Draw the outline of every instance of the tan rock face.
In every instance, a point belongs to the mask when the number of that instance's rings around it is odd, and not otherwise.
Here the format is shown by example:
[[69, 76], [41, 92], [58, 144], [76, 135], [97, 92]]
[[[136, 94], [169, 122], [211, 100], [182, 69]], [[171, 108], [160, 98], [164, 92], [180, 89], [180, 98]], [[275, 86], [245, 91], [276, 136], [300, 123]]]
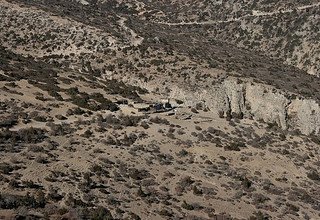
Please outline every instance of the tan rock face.
[[246, 99], [249, 106], [251, 106], [250, 114], [251, 114], [257, 119], [262, 119], [266, 122], [271, 123], [275, 123], [284, 129], [288, 129], [288, 125], [286, 120], [287, 116], [287, 107], [290, 102], [285, 96], [278, 91], [274, 91], [269, 87], [261, 85], [256, 85], [246, 84]]
[[198, 90], [200, 92], [192, 93], [182, 88], [174, 87], [169, 97], [183, 100], [185, 105], [192, 106], [200, 102], [206, 104], [214, 114], [218, 114], [220, 112], [242, 114], [246, 117], [252, 117], [256, 120], [262, 120], [268, 123], [274, 123], [283, 129], [287, 129], [291, 130], [298, 129], [304, 134], [318, 133], [320, 125], [320, 108], [318, 103], [314, 100], [299, 98], [288, 98], [291, 97], [296, 97], [275, 89], [271, 86], [249, 82], [240, 82], [233, 78], [229, 78], [207, 90]]
[[313, 100], [301, 100], [295, 99], [297, 100], [293, 100], [288, 109], [288, 114], [290, 119], [289, 122], [292, 127], [296, 126], [303, 132], [301, 133], [308, 134], [313, 133], [317, 134], [319, 133], [320, 117], [320, 111], [319, 104], [317, 103]]

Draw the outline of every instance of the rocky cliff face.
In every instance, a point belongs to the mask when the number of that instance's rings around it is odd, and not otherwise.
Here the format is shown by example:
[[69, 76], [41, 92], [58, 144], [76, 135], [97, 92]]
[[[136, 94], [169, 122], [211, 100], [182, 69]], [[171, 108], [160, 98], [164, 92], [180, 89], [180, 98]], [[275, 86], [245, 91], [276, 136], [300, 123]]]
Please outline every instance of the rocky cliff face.
[[320, 123], [320, 109], [319, 105], [315, 100], [307, 99], [285, 92], [276, 89], [271, 86], [247, 81], [240, 81], [237, 79], [229, 77], [220, 83], [215, 85], [211, 88], [194, 93], [178, 87], [173, 87], [170, 97], [174, 99], [179, 99], [184, 101], [185, 105], [193, 106], [198, 103], [204, 103], [213, 113], [226, 115], [228, 114], [247, 117], [257, 120], [262, 120], [268, 123], [274, 123], [283, 129], [288, 130], [293, 130], [298, 129], [304, 134], [319, 133]]

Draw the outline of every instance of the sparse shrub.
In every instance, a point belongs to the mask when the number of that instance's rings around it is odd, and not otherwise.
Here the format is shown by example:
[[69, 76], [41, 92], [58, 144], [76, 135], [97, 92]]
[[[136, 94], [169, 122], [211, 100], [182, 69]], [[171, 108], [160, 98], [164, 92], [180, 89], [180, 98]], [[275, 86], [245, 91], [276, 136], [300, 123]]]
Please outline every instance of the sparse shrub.
[[85, 111], [78, 107], [72, 109], [68, 109], [66, 114], [67, 116], [72, 115], [82, 115], [86, 112]]
[[166, 136], [172, 139], [175, 139], [175, 137], [174, 133], [169, 133], [171, 132], [167, 133], [167, 135]]
[[212, 134], [215, 134], [218, 130], [212, 127], [208, 127], [207, 131]]
[[181, 105], [181, 104], [185, 103], [183, 101], [176, 99], [177, 104]]
[[203, 130], [202, 129], [200, 126], [195, 126], [195, 129], [199, 131]]
[[144, 128], [144, 129], [148, 129], [150, 127], [148, 123], [146, 121], [142, 121], [140, 124], [140, 126]]
[[49, 123], [47, 124], [50, 128], [51, 129], [50, 134], [56, 136], [61, 136], [73, 133], [76, 130], [69, 125], [71, 124], [68, 124], [64, 123], [60, 124]]
[[230, 110], [229, 109], [226, 113], [226, 120], [229, 121], [232, 119], [232, 115]]
[[141, 186], [139, 186], [139, 188], [137, 192], [137, 196], [142, 197], [146, 197], [149, 195], [147, 194], [142, 190]]
[[203, 193], [201, 189], [200, 189], [196, 186], [194, 186], [193, 189], [193, 194], [196, 195], [202, 195]]
[[39, 191], [35, 196], [28, 193], [24, 196], [8, 194], [0, 194], [0, 208], [3, 209], [14, 209], [23, 206], [31, 208], [42, 208], [45, 206], [46, 202], [46, 200], [42, 191]]
[[172, 217], [173, 215], [173, 214], [172, 210], [162, 209], [158, 212], [159, 214], [159, 215], [163, 216]]
[[42, 122], [46, 122], [47, 120], [48, 119], [44, 116], [42, 115], [38, 115], [33, 118], [35, 121]]
[[64, 120], [68, 119], [64, 116], [59, 114], [59, 115], [54, 116], [59, 120]]
[[158, 124], [162, 124], [169, 125], [170, 123], [167, 119], [161, 118], [157, 116], [155, 117], [150, 119], [150, 122]]
[[181, 129], [178, 129], [177, 132], [177, 134], [181, 135], [185, 134], [185, 131]]
[[37, 156], [35, 159], [36, 162], [39, 163], [44, 164], [48, 163], [47, 159], [43, 156]]
[[102, 143], [108, 145], [116, 145], [117, 143], [114, 139], [114, 137], [113, 139], [110, 135], [106, 137], [108, 138], [106, 140], [102, 140]]
[[315, 181], [320, 181], [320, 177], [318, 173], [315, 171], [313, 170], [309, 172], [308, 171], [307, 176], [308, 178]]
[[28, 151], [33, 152], [43, 152], [44, 150], [45, 149], [41, 146], [35, 145], [31, 145], [29, 146], [28, 147]]
[[247, 189], [251, 187], [252, 186], [252, 182], [246, 177], [241, 180], [243, 182], [241, 183], [243, 187]]
[[129, 171], [129, 175], [132, 179], [137, 180], [141, 180], [147, 178], [151, 176], [147, 170], [146, 170], [130, 169]]
[[64, 196], [58, 193], [58, 189], [50, 187], [49, 190], [47, 197], [49, 199], [55, 202], [57, 202], [63, 199]]
[[[24, 187], [32, 189], [37, 189], [42, 188], [42, 186], [33, 182], [32, 180], [25, 180], [27, 181], [22, 181], [22, 183], [24, 186]], [[41, 190], [40, 192], [42, 192]]]
[[10, 128], [17, 124], [18, 122], [17, 117], [13, 116], [9, 117], [5, 117], [7, 118], [1, 117], [0, 120], [0, 128]]
[[240, 148], [236, 145], [232, 144], [230, 145], [224, 146], [224, 149], [227, 151], [240, 151]]
[[241, 112], [238, 113], [232, 112], [231, 117], [237, 119], [243, 119], [243, 113]]
[[194, 209], [193, 205], [189, 204], [185, 201], [184, 200], [181, 206], [183, 208], [187, 210], [194, 210]]
[[177, 184], [183, 188], [185, 189], [191, 186], [194, 182], [190, 176], [186, 176], [188, 177], [185, 177], [181, 179], [180, 180]]
[[15, 170], [14, 166], [11, 165], [7, 163], [0, 163], [0, 172], [4, 174], [9, 174], [13, 171]]
[[120, 124], [127, 127], [130, 126], [134, 127], [138, 126], [138, 124], [143, 117], [141, 116], [124, 115], [121, 115], [118, 117], [120, 121]]
[[253, 204], [258, 205], [267, 201], [267, 200], [271, 200], [270, 199], [262, 194], [258, 193], [254, 193], [256, 194], [253, 194]]
[[196, 113], [194, 114], [198, 114], [199, 113], [196, 108], [191, 108], [191, 112]]
[[268, 220], [269, 218], [268, 216], [264, 214], [260, 211], [256, 212], [255, 211], [253, 216], [250, 216], [249, 220]]
[[107, 209], [103, 207], [99, 207], [96, 209], [94, 209], [90, 211], [90, 215], [92, 220], [112, 220], [114, 219], [110, 211]]
[[247, 146], [242, 142], [240, 142], [238, 143], [234, 142], [229, 145], [225, 146], [224, 145], [224, 149], [228, 151], [240, 151], [240, 148], [243, 148]]
[[47, 132], [43, 129], [37, 128], [30, 127], [32, 128], [21, 129], [17, 131], [14, 131], [6, 130], [2, 132], [0, 132], [0, 142], [4, 143], [9, 142], [15, 143], [19, 142], [24, 143], [37, 143], [41, 142], [46, 138], [45, 133]]
[[90, 138], [93, 134], [93, 132], [92, 131], [88, 129], [88, 130], [85, 131], [82, 136], [86, 138]]
[[189, 153], [189, 152], [183, 149], [181, 150], [177, 153], [178, 158], [179, 157], [184, 157], [188, 155]]
[[294, 212], [299, 212], [299, 207], [296, 206], [290, 203], [287, 203], [286, 206], [291, 210]]
[[197, 103], [195, 107], [195, 109], [199, 111], [200, 110], [206, 109], [205, 108], [202, 103]]

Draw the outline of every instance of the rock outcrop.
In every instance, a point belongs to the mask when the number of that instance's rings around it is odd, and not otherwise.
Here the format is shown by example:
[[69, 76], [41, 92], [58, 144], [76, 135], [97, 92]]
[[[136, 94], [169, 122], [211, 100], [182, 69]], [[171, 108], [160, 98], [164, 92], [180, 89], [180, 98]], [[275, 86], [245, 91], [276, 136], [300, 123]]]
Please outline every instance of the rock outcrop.
[[180, 88], [177, 86], [173, 86], [170, 96], [173, 99], [179, 99], [184, 101], [185, 105], [193, 106], [198, 103], [204, 103], [212, 112], [217, 114], [221, 113], [235, 115], [239, 115], [257, 120], [262, 120], [267, 123], [276, 124], [283, 129], [288, 130], [299, 130], [304, 134], [319, 133], [320, 123], [320, 105], [314, 100], [303, 98], [293, 94], [276, 89], [273, 87], [268, 85], [246, 81], [241, 81], [233, 77], [229, 77], [220, 83], [215, 85], [208, 89], [203, 90], [199, 90], [199, 92], [191, 92], [184, 88]]

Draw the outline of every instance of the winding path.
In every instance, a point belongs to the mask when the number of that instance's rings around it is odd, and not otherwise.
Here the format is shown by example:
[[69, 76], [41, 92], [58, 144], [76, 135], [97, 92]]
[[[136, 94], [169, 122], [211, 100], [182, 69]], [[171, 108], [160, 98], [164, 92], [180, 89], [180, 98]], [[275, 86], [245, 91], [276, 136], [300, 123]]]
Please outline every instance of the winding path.
[[138, 46], [143, 42], [144, 38], [141, 37], [131, 29], [130, 28], [126, 26], [125, 22], [127, 21], [127, 18], [121, 17], [120, 18], [118, 22], [119, 25], [126, 31], [130, 32], [131, 37], [130, 38], [131, 43], [130, 41], [130, 43], [134, 46]]
[[256, 10], [252, 10], [252, 14], [245, 15], [237, 18], [232, 18], [225, 20], [221, 20], [198, 22], [181, 22], [177, 23], [161, 22], [157, 22], [155, 23], [162, 24], [172, 26], [191, 25], [209, 25], [223, 23], [227, 23], [231, 22], [240, 21], [246, 18], [253, 17], [259, 17], [272, 16], [278, 14], [288, 13], [292, 13], [295, 10], [299, 11], [304, 10], [306, 9], [320, 6], [320, 2], [314, 4], [298, 7], [294, 9], [278, 10], [270, 12], [264, 12]]

